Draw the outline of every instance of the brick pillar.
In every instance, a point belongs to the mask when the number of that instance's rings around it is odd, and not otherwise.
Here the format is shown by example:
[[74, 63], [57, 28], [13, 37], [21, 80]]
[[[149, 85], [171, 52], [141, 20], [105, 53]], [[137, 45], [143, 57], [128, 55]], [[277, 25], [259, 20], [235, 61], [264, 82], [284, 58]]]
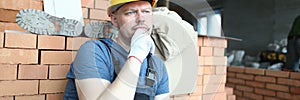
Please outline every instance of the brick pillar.
[[[194, 93], [187, 95], [189, 97], [185, 97], [185, 99], [190, 100], [226, 100], [227, 97], [225, 89], [226, 75], [227, 70], [226, 69], [226, 65], [227, 59], [224, 55], [225, 48], [227, 47], [227, 40], [223, 38], [202, 37], [198, 37], [199, 53], [198, 62], [199, 60], [198, 74], [197, 89]], [[176, 96], [173, 98], [176, 99]]]

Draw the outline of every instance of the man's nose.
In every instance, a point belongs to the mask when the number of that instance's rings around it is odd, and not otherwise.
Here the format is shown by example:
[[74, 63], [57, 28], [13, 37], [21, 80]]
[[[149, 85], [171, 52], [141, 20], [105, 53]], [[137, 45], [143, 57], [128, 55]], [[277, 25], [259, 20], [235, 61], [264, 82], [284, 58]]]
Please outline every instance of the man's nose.
[[137, 14], [136, 19], [138, 20], [135, 20], [139, 23], [140, 22], [144, 22], [145, 20], [146, 15], [140, 11], [138, 11]]

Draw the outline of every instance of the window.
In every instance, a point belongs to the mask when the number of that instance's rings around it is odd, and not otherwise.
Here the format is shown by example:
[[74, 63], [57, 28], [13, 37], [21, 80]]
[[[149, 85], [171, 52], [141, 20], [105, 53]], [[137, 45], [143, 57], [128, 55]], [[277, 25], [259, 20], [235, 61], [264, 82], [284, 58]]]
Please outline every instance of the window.
[[222, 22], [221, 14], [217, 13], [213, 14], [208, 14], [203, 16], [198, 19], [198, 34], [201, 35], [216, 36], [221, 36], [222, 30], [221, 22]]

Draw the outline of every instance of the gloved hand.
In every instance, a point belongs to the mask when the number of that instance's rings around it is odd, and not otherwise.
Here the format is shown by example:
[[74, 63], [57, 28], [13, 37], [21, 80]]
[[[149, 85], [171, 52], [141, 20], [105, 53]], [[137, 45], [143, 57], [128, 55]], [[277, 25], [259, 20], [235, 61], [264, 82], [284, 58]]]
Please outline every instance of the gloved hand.
[[135, 57], [141, 62], [145, 59], [148, 54], [150, 53], [154, 54], [154, 52], [155, 46], [153, 41], [150, 36], [149, 31], [150, 31], [152, 30], [138, 29], [137, 29], [134, 34], [132, 38], [131, 39], [131, 46], [130, 51], [128, 57]]

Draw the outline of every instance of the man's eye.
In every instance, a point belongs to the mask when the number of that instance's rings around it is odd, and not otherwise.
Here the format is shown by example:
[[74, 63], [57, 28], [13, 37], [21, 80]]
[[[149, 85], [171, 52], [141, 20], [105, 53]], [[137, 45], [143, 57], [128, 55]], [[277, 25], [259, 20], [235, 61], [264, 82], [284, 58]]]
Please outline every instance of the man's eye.
[[146, 10], [147, 11], [143, 11], [143, 13], [150, 13], [150, 11]]
[[126, 12], [125, 15], [131, 15], [135, 14], [135, 12]]

